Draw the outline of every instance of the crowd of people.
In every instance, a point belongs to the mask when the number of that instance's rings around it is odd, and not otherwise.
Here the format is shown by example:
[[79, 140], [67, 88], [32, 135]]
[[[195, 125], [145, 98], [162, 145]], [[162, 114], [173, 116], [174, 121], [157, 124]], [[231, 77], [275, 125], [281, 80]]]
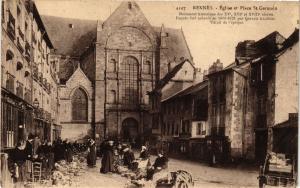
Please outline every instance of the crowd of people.
[[168, 160], [164, 155], [163, 152], [159, 152], [158, 156], [153, 164], [151, 166], [148, 150], [146, 146], [142, 146], [138, 159], [136, 158], [130, 144], [126, 144], [109, 140], [107, 140], [101, 143], [99, 152], [97, 152], [96, 142], [90, 138], [84, 143], [71, 142], [67, 139], [63, 141], [59, 138], [52, 142], [46, 141], [48, 140], [41, 141], [39, 137], [30, 134], [27, 140], [20, 140], [17, 145], [9, 154], [9, 166], [14, 180], [16, 184], [21, 183], [21, 184], [32, 179], [32, 165], [34, 162], [38, 162], [42, 165], [43, 173], [44, 171], [43, 178], [48, 179], [51, 177], [52, 172], [55, 168], [55, 163], [59, 161], [64, 160], [68, 163], [72, 162], [74, 154], [83, 153], [87, 154], [86, 157], [87, 166], [91, 168], [96, 167], [97, 155], [101, 158], [101, 164], [100, 173], [114, 173], [123, 174], [130, 173], [135, 175], [131, 178], [136, 180], [144, 178], [144, 179], [149, 180], [153, 179], [154, 174], [166, 168]]
[[72, 143], [66, 139], [63, 142], [61, 138], [56, 139], [52, 144], [50, 141], [44, 140], [43, 141], [37, 136], [30, 134], [27, 140], [19, 140], [16, 146], [9, 154], [9, 161], [8, 165], [12, 174], [12, 177], [16, 185], [21, 184], [32, 179], [32, 163], [39, 162], [42, 166], [43, 172], [45, 172], [42, 177], [46, 179], [51, 177], [51, 172], [53, 171], [55, 162], [62, 160], [66, 160], [68, 162], [72, 162], [73, 156], [74, 153], [83, 152], [87, 149], [87, 144], [80, 144], [76, 142]]
[[142, 146], [140, 153], [138, 158], [136, 158], [130, 144], [123, 144], [119, 142], [116, 142], [109, 140], [103, 142], [100, 146], [100, 155], [102, 156], [101, 163], [100, 173], [114, 173], [123, 174], [130, 173], [132, 174], [131, 179], [139, 180], [140, 179], [152, 180], [155, 174], [167, 168], [168, 160], [162, 151], [159, 153], [152, 166], [149, 158], [150, 156], [146, 146]]

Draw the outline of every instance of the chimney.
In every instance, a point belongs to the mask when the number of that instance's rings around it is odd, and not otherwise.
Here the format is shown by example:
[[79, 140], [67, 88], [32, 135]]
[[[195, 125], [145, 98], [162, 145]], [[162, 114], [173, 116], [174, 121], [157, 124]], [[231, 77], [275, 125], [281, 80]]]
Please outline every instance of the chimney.
[[254, 57], [257, 53], [257, 51], [253, 44], [255, 44], [255, 41], [253, 40], [246, 40], [242, 42], [239, 42], [237, 46], [236, 45], [235, 56], [236, 62], [237, 64], [242, 63]]
[[222, 62], [218, 59], [217, 58], [216, 62], [213, 63], [209, 68], [208, 73], [210, 74], [216, 72], [217, 72], [223, 69], [223, 63], [220, 63]]

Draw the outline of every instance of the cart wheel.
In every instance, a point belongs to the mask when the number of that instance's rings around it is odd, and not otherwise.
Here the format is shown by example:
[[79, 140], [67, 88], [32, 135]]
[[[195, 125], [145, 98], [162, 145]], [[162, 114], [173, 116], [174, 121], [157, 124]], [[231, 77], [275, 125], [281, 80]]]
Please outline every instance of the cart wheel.
[[259, 180], [259, 188], [264, 188], [265, 186], [264, 181], [261, 177]]
[[177, 188], [188, 188], [188, 184], [186, 182], [183, 181], [179, 182], [179, 183]]

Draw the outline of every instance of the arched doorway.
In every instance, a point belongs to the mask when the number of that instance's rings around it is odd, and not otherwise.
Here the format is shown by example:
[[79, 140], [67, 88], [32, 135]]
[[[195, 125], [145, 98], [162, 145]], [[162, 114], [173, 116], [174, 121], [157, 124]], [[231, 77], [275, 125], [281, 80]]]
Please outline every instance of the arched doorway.
[[135, 140], [138, 135], [138, 122], [133, 118], [129, 118], [125, 119], [122, 123], [122, 134], [123, 140], [127, 142], [131, 142], [135, 141]]

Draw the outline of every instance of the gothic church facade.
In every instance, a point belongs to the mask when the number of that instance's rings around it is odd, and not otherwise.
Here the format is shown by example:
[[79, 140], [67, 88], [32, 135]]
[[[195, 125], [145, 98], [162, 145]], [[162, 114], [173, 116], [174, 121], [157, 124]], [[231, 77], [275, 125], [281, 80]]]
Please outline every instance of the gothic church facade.
[[[149, 114], [150, 104], [148, 93], [152, 91], [161, 78], [165, 77], [176, 65], [187, 60], [191, 62], [191, 68], [184, 74], [193, 75], [191, 79], [174, 79], [174, 85], [185, 85], [181, 83], [192, 83], [196, 70], [193, 65], [193, 60], [186, 42], [182, 29], [174, 29], [152, 26], [145, 17], [137, 3], [133, 2], [123, 2], [104, 22], [100, 21], [80, 20], [47, 16], [42, 17], [44, 23], [56, 50], [51, 60], [59, 64], [59, 74], [60, 82], [59, 93], [61, 113], [59, 118], [62, 125], [62, 137], [73, 139], [88, 135], [101, 140], [105, 138], [117, 138], [129, 141], [140, 138], [151, 131], [152, 121]], [[183, 88], [176, 87], [173, 92], [177, 92]]]

